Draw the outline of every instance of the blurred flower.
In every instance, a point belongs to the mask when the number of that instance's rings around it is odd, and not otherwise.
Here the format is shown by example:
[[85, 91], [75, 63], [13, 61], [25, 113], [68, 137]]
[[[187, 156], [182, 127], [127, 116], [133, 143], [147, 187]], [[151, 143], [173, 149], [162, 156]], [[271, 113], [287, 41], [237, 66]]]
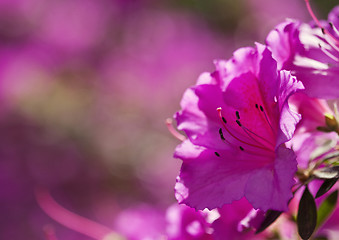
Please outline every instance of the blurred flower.
[[48, 4], [48, 9], [41, 18], [44, 20], [40, 23], [39, 32], [38, 30], [34, 35], [33, 41], [37, 41], [48, 46], [55, 51], [64, 56], [70, 53], [81, 53], [82, 55], [87, 51], [91, 50], [102, 42], [107, 31], [109, 18], [109, 14], [112, 14], [112, 7], [104, 1], [95, 1], [87, 0], [83, 1], [75, 0], [71, 0], [67, 1], [50, 1]]
[[167, 224], [166, 230], [168, 239], [170, 240], [193, 239], [197, 239], [203, 240], [212, 239], [211, 233], [212, 231], [211, 225], [207, 222], [208, 214], [211, 214], [207, 212], [198, 211], [192, 208], [183, 205], [174, 204], [168, 208], [166, 216]]
[[[43, 230], [43, 226], [50, 222], [46, 216], [40, 210], [35, 200], [33, 193], [34, 188], [37, 184], [52, 188], [62, 195], [67, 195], [71, 192], [76, 194], [69, 198], [67, 202], [69, 203], [74, 201], [78, 203], [79, 211], [83, 211], [81, 204], [87, 208], [94, 205], [88, 202], [84, 201], [81, 191], [81, 187], [86, 185], [87, 189], [87, 197], [91, 192], [97, 194], [93, 187], [102, 181], [98, 178], [90, 177], [100, 169], [93, 167], [90, 173], [83, 164], [84, 162], [84, 157], [78, 147], [69, 139], [58, 137], [29, 119], [13, 112], [5, 112], [1, 111], [0, 126], [2, 134], [0, 138], [1, 145], [0, 149], [1, 181], [4, 186], [1, 192], [1, 205], [0, 209], [3, 214], [1, 219], [0, 238], [7, 239], [42, 239]], [[69, 185], [65, 186], [71, 182], [78, 187], [76, 191]], [[57, 235], [63, 235], [64, 231], [59, 232], [58, 226]], [[72, 239], [72, 233], [70, 235], [62, 239]]]
[[234, 57], [228, 61], [220, 61], [216, 62], [217, 71], [211, 74], [206, 73], [201, 75], [196, 86], [191, 88], [186, 91], [181, 103], [182, 110], [176, 114], [179, 130], [184, 130], [189, 138], [176, 148], [175, 157], [183, 160], [182, 168], [175, 187], [177, 200], [197, 209], [221, 207], [245, 196], [254, 207], [265, 211], [269, 209], [282, 210], [287, 210], [287, 201], [292, 197], [291, 188], [294, 182], [293, 177], [296, 170], [296, 162], [294, 152], [284, 147], [284, 143], [291, 139], [295, 126], [300, 119], [299, 115], [291, 111], [287, 102], [288, 97], [298, 90], [303, 88], [302, 84], [285, 71], [278, 72], [270, 51], [263, 45], [257, 44], [257, 49], [247, 48], [240, 49], [234, 53]]
[[165, 231], [165, 221], [164, 212], [156, 208], [146, 205], [139, 204], [139, 206], [137, 206], [122, 210], [115, 220], [115, 230], [120, 234], [131, 240], [161, 239], [164, 235]]
[[300, 168], [307, 169], [310, 163], [327, 153], [334, 151], [339, 139], [338, 136], [338, 125], [335, 114], [332, 111], [325, 100], [315, 98], [311, 98], [302, 93], [297, 93], [290, 98], [291, 104], [302, 117], [301, 121], [298, 123], [296, 131], [289, 144], [297, 154], [298, 166]]
[[[0, 128], [2, 132], [1, 165], [1, 180], [7, 184], [2, 192], [2, 212], [0, 238], [9, 239], [43, 239], [43, 233], [61, 239], [88, 239], [86, 237], [60, 226], [42, 212], [34, 199], [33, 190], [36, 185], [42, 185], [50, 190], [58, 202], [72, 211], [111, 227], [119, 208], [124, 209], [141, 201], [153, 204], [155, 208], [163, 208], [173, 202], [173, 181], [180, 163], [173, 161], [171, 154], [176, 143], [167, 132], [164, 122], [170, 112], [175, 111], [181, 92], [200, 71], [209, 67], [212, 59], [228, 53], [233, 43], [217, 35], [194, 16], [165, 9], [153, 8], [143, 3], [151, 1], [80, 1], [76, 0], [64, 1], [17, 0], [0, 2], [0, 88], [1, 110]], [[132, 2], [138, 3], [136, 8]]]
[[267, 233], [262, 233], [255, 235], [253, 230], [258, 228], [261, 223], [263, 219], [263, 216], [255, 216], [256, 214], [253, 215], [254, 210], [249, 202], [244, 198], [240, 199], [242, 200], [235, 201], [231, 204], [224, 205], [222, 208], [218, 209], [220, 216], [218, 219], [213, 222], [212, 226], [214, 231], [213, 234], [213, 239], [219, 240], [226, 239], [237, 239], [235, 240], [250, 239], [255, 240], [264, 239]]
[[339, 67], [339, 50], [338, 46], [339, 42], [339, 21], [338, 23], [339, 6], [333, 9], [329, 14], [328, 21], [319, 22], [314, 16], [312, 11], [310, 12], [316, 21], [316, 25], [312, 24], [302, 24], [298, 21], [289, 20], [278, 25], [275, 30], [269, 34], [266, 41], [273, 53], [274, 58], [278, 61], [278, 67], [284, 69], [289, 70], [305, 85], [305, 93], [312, 97], [324, 98], [329, 99], [339, 97], [338, 91], [339, 83], [338, 79]]

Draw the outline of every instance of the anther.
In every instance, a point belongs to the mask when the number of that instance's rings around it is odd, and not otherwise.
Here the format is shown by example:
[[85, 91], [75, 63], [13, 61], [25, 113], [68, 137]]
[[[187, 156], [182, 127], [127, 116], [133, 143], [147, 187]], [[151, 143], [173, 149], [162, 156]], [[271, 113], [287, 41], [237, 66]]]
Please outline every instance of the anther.
[[240, 119], [240, 116], [238, 111], [236, 111], [236, 115], [237, 119]]
[[309, 0], [305, 0], [306, 6], [308, 11], [312, 18], [315, 22], [319, 28], [321, 28], [322, 33], [325, 35], [325, 34], [332, 40], [335, 45], [338, 44], [339, 44], [339, 40], [337, 39], [330, 33], [324, 28], [323, 28], [321, 24], [315, 15], [310, 5]]
[[221, 127], [219, 130], [219, 134], [222, 140], [225, 140], [225, 138], [223, 134]]
[[220, 157], [220, 154], [218, 152], [214, 152], [217, 157]]
[[236, 122], [241, 128], [242, 125], [239, 120], [236, 120]]
[[331, 28], [335, 33], [335, 34], [339, 35], [339, 32], [335, 25], [334, 26], [332, 22], [329, 22], [329, 24]]
[[[335, 56], [325, 48], [319, 43], [318, 45], [319, 47], [323, 52], [325, 54], [332, 59], [337, 62], [339, 61], [339, 58]], [[331, 47], [335, 48], [337, 47], [333, 46]]]
[[265, 113], [264, 114], [264, 118], [265, 116], [266, 121], [270, 127], [273, 133], [275, 133], [275, 132], [271, 124], [265, 111], [264, 112], [264, 108], [260, 105], [260, 108], [261, 112]]

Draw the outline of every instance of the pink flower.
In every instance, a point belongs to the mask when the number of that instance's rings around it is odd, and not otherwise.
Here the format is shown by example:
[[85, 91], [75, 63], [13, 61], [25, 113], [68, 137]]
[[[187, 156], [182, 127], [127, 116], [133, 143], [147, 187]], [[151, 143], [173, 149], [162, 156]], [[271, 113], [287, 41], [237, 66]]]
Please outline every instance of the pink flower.
[[207, 221], [208, 213], [200, 211], [196, 211], [195, 209], [182, 205], [174, 204], [168, 208], [166, 216], [167, 223], [166, 230], [168, 239], [173, 240], [179, 240], [184, 239], [188, 240], [190, 239], [203, 240], [212, 239], [211, 235], [207, 231], [212, 230], [210, 225]]
[[200, 76], [197, 85], [187, 90], [181, 102], [182, 109], [176, 115], [179, 130], [183, 130], [187, 135], [188, 139], [178, 146], [175, 153], [175, 157], [182, 159], [183, 163], [175, 187], [177, 200], [197, 209], [211, 209], [228, 204], [245, 196], [255, 209], [259, 208], [264, 211], [270, 209], [287, 211], [287, 202], [292, 197], [291, 188], [294, 182], [293, 177], [296, 170], [295, 154], [284, 146], [285, 141], [290, 140], [300, 116], [289, 109], [288, 100], [289, 96], [298, 90], [303, 88], [302, 84], [285, 71], [277, 71], [276, 63], [267, 47], [257, 44], [255, 49], [250, 47], [239, 49], [229, 61], [216, 61], [217, 70], [211, 74], [205, 73]]
[[291, 70], [293, 75], [305, 85], [305, 93], [312, 97], [325, 98], [329, 99], [339, 97], [339, 91], [336, 90], [339, 88], [339, 24], [338, 18], [339, 14], [339, 5], [329, 13], [328, 20], [319, 22], [315, 17], [310, 8], [310, 13], [315, 20], [316, 24], [302, 24], [297, 21], [289, 20], [277, 26], [268, 36], [266, 41], [273, 53], [273, 57], [277, 60], [279, 69]]
[[248, 239], [255, 240], [264, 239], [264, 236], [266, 236], [267, 232], [256, 235], [254, 233], [253, 228], [256, 229], [259, 227], [263, 220], [264, 216], [262, 210], [254, 210], [247, 200], [244, 198], [229, 205], [225, 205], [220, 209], [218, 209], [220, 216], [218, 219], [213, 222], [212, 226], [214, 231], [213, 234], [214, 239], [218, 240], [227, 239], [245, 240]]
[[122, 210], [115, 220], [115, 230], [120, 234], [131, 240], [152, 239], [160, 239], [164, 236], [166, 224], [165, 217], [162, 211], [154, 207], [144, 204], [140, 204], [139, 206], [135, 206], [127, 209]]
[[317, 159], [326, 153], [334, 151], [338, 141], [338, 124], [335, 115], [325, 100], [315, 98], [311, 98], [302, 93], [297, 93], [291, 97], [290, 102], [296, 109], [297, 112], [302, 115], [302, 119], [298, 124], [294, 135], [291, 141], [288, 143], [293, 149], [297, 155], [298, 166], [304, 169], [308, 168], [310, 161]]

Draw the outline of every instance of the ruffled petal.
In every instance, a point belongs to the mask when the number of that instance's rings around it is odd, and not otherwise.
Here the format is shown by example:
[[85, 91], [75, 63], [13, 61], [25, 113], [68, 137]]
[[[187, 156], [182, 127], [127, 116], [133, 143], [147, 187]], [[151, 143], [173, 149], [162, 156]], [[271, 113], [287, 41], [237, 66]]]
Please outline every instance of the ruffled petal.
[[292, 20], [288, 20], [276, 26], [274, 30], [269, 33], [266, 39], [266, 43], [269, 47], [272, 52], [273, 58], [277, 61], [277, 65], [278, 69], [284, 69], [285, 64], [290, 64], [296, 52], [301, 45], [299, 43], [299, 39], [298, 37], [299, 33], [298, 29], [300, 25], [300, 22]]
[[267, 166], [253, 173], [248, 180], [248, 184], [246, 185], [245, 196], [256, 210], [258, 208], [264, 211], [271, 209], [281, 211], [288, 211], [288, 202], [293, 196], [291, 189], [294, 183], [295, 183], [293, 177], [297, 169], [296, 156], [293, 151], [282, 146], [280, 146], [276, 151], [276, 156], [274, 164], [271, 166]]
[[250, 160], [247, 155], [238, 150], [218, 152], [220, 156], [216, 156], [214, 152], [208, 149], [196, 146], [187, 140], [180, 147], [176, 152], [176, 157], [183, 159], [183, 164], [175, 187], [177, 200], [197, 209], [211, 209], [223, 206], [241, 198], [245, 195], [255, 208], [259, 208], [265, 211], [268, 209], [283, 210], [287, 210], [287, 201], [292, 197], [291, 188], [294, 182], [293, 177], [296, 170], [296, 163], [295, 156], [291, 150], [280, 147], [277, 151], [277, 155], [274, 164], [267, 165], [264, 157], [253, 156]]
[[[181, 102], [182, 110], [175, 115], [176, 121], [177, 119], [178, 129], [184, 131], [192, 142], [198, 145], [218, 149], [225, 149], [229, 147], [225, 143], [221, 141], [219, 133], [220, 123], [220, 119], [216, 110], [219, 107], [227, 108], [223, 101], [220, 89], [218, 86], [214, 85], [202, 84], [204, 85], [198, 85], [187, 90], [186, 91]], [[209, 96], [215, 96], [212, 98]]]
[[[339, 87], [339, 49], [337, 45], [339, 37], [328, 22], [323, 21], [325, 29], [335, 37], [337, 42], [334, 42], [332, 38], [323, 33], [319, 27], [315, 27], [308, 24], [302, 24], [296, 21], [289, 20], [277, 26], [267, 37], [266, 42], [278, 63], [278, 69], [290, 70], [302, 82], [305, 87], [304, 91], [308, 96], [313, 97], [329, 99], [338, 98], [339, 94], [337, 90]], [[329, 14], [329, 19], [334, 19], [338, 11], [336, 8]], [[337, 27], [338, 19], [333, 26]]]
[[190, 206], [201, 210], [205, 208], [212, 209], [219, 207], [227, 203], [230, 203], [235, 200], [238, 200], [244, 196], [244, 191], [247, 180], [250, 174], [253, 170], [258, 168], [258, 165], [254, 162], [248, 161], [245, 164], [237, 159], [236, 155], [239, 155], [240, 150], [227, 151], [219, 152], [220, 157], [216, 156], [214, 152], [208, 149], [196, 146], [187, 140], [176, 149], [175, 157], [179, 157], [184, 161], [175, 187], [176, 197], [179, 203], [184, 203]]
[[276, 147], [283, 143], [290, 140], [292, 137], [296, 127], [296, 124], [301, 120], [301, 115], [293, 111], [289, 106], [288, 102], [288, 98], [293, 94], [299, 90], [304, 89], [303, 84], [297, 81], [297, 79], [290, 74], [290, 72], [282, 70], [284, 71], [280, 71], [280, 84], [278, 101], [279, 105], [280, 113], [280, 130], [278, 134], [278, 139], [276, 143]]

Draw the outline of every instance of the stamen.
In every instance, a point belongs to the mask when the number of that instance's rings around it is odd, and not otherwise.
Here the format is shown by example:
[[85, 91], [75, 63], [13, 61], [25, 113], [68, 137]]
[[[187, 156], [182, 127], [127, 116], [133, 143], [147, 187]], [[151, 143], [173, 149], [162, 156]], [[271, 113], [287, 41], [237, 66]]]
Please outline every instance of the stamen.
[[242, 125], [239, 120], [236, 120], [236, 122], [241, 128]]
[[260, 105], [260, 111], [263, 112], [264, 116], [266, 121], [270, 127], [273, 133], [275, 134], [275, 132], [271, 124], [265, 111], [264, 112], [264, 107], [263, 109], [262, 105]]
[[246, 133], [253, 139], [253, 140], [258, 141], [251, 136], [248, 134], [250, 133], [254, 135], [267, 143], [272, 147], [274, 147], [274, 145], [269, 141], [263, 137], [257, 134], [249, 129], [242, 125], [243, 126], [241, 126]]
[[328, 39], [328, 37], [325, 33], [324, 37], [328, 44], [329, 45], [336, 51], [339, 52], [339, 48], [336, 44], [331, 41], [331, 39]]
[[[259, 148], [263, 150], [270, 151], [270, 152], [273, 150], [266, 148], [268, 147], [262, 146], [261, 146], [246, 142], [245, 141], [240, 139], [231, 132], [227, 127], [224, 121], [222, 121], [222, 124], [226, 131], [235, 139], [240, 142], [253, 147]], [[221, 114], [222, 108], [220, 107], [216, 109], [218, 112], [220, 120], [221, 119], [223, 118], [222, 113]], [[239, 126], [241, 126], [241, 124], [239, 120], [236, 120]], [[257, 140], [256, 142], [258, 142]]]
[[261, 153], [252, 151], [245, 149], [247, 150], [242, 150], [243, 152], [248, 154], [250, 155], [259, 156], [263, 158], [273, 159], [271, 158], [274, 157], [274, 152], [270, 151], [270, 153]]
[[166, 119], [166, 124], [169, 132], [176, 138], [181, 141], [185, 141], [186, 139], [186, 138], [183, 134], [179, 133], [175, 128], [174, 130], [173, 124], [173, 120], [169, 118]]
[[240, 117], [240, 116], [238, 111], [236, 111], [236, 116], [239, 121]]
[[[237, 123], [247, 135], [248, 136], [254, 141], [257, 142], [263, 146], [268, 150], [270, 150], [271, 147], [274, 147], [271, 142], [270, 142], [264, 138], [260, 136], [254, 132], [250, 130], [241, 124], [239, 120], [236, 120]], [[251, 135], [252, 134], [257, 137], [263, 140], [267, 143], [269, 143], [270, 146], [265, 145], [261, 142], [260, 142]]]
[[218, 152], [214, 152], [217, 157], [220, 157], [220, 154]]
[[322, 31], [324, 35], [328, 35], [331, 39], [332, 41], [333, 39], [334, 43], [339, 44], [339, 40], [337, 39], [324, 28], [322, 26], [317, 18], [314, 13], [310, 5], [309, 0], [305, 0], [306, 6], [308, 10], [308, 11], [312, 18], [318, 26]]
[[337, 28], [334, 26], [332, 22], [329, 22], [329, 24], [332, 30], [339, 36], [339, 32]]
[[234, 144], [228, 141], [224, 136], [222, 130], [222, 128], [220, 128], [219, 131], [219, 133], [221, 140], [228, 142], [226, 143], [234, 147]]
[[222, 129], [221, 127], [219, 130], [219, 134], [222, 140], [226, 140], [223, 134]]
[[338, 58], [331, 53], [326, 49], [324, 47], [323, 48], [321, 44], [318, 44], [319, 47], [322, 51], [324, 53], [333, 60], [339, 62], [339, 58]]

